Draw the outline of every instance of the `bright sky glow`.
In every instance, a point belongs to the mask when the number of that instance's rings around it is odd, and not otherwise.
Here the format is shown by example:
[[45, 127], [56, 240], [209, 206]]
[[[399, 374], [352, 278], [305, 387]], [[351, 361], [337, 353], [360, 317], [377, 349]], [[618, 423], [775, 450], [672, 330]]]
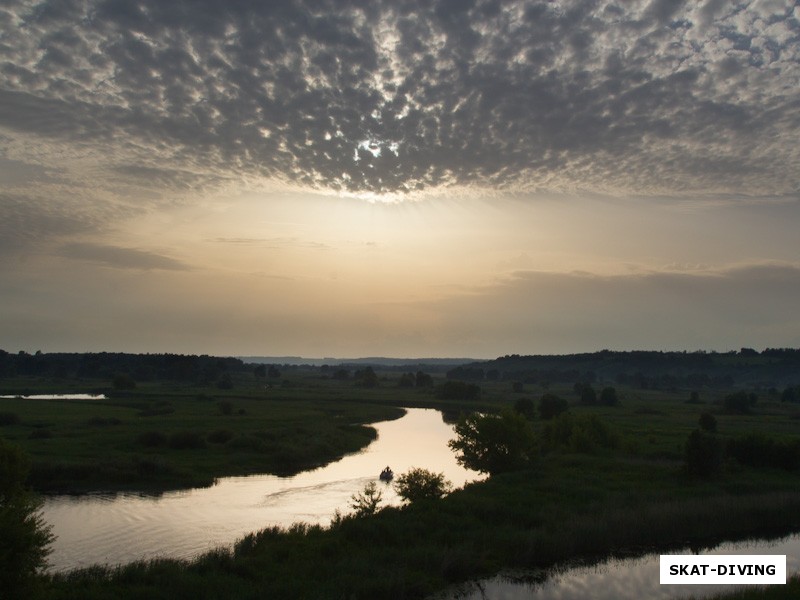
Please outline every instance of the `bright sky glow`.
[[85, 0], [13, 0], [0, 9], [0, 343], [3, 349], [168, 351], [223, 354], [449, 356], [588, 351], [602, 348], [699, 349], [800, 346], [800, 246], [797, 241], [800, 205], [800, 5], [794, 0], [581, 2], [346, 2], [324, 12], [314, 2], [246, 3]]

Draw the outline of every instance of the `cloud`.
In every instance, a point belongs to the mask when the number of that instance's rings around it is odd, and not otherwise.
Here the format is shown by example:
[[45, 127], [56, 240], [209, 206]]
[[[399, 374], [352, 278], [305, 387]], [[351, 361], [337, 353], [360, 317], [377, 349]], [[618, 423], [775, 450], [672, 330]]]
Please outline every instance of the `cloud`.
[[148, 251], [111, 245], [75, 242], [66, 244], [60, 247], [57, 252], [60, 256], [73, 259], [87, 261], [118, 269], [161, 270], [179, 271], [189, 270], [189, 266], [179, 261], [169, 257]]
[[655, 0], [618, 4], [577, 0], [504, 4], [495, 0], [464, 2], [321, 2], [309, 0], [283, 3], [143, 0], [135, 3], [112, 0], [21, 0], [4, 3], [0, 18], [6, 37], [0, 45], [0, 125], [9, 136], [34, 136], [108, 151], [110, 166], [132, 165], [109, 176], [149, 177], [179, 185], [217, 185], [223, 176], [266, 178], [316, 189], [379, 193], [400, 193], [443, 186], [681, 196], [692, 194], [796, 195], [800, 189], [800, 152], [793, 138], [800, 127], [798, 74], [800, 24], [788, 3]]
[[657, 272], [604, 276], [587, 273], [554, 273], [522, 271], [493, 285], [475, 289], [463, 295], [451, 296], [428, 308], [440, 315], [438, 329], [450, 337], [456, 332], [461, 343], [489, 355], [513, 352], [578, 352], [604, 348], [627, 349], [735, 349], [743, 345], [796, 347], [800, 342], [800, 323], [795, 308], [800, 302], [800, 266], [785, 264], [751, 264], [715, 270]]

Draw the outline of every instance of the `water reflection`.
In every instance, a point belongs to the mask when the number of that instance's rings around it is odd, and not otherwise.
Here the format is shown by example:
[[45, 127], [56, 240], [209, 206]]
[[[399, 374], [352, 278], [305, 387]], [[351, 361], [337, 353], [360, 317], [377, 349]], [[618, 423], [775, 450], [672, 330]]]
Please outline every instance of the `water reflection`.
[[[50, 560], [52, 570], [63, 570], [99, 563], [117, 564], [160, 556], [189, 558], [216, 546], [229, 545], [245, 534], [273, 525], [288, 526], [297, 521], [327, 525], [337, 508], [347, 514], [350, 497], [370, 481], [376, 481], [380, 470], [388, 464], [398, 475], [415, 466], [442, 473], [458, 487], [481, 476], [459, 466], [446, 442], [454, 436], [452, 427], [446, 424], [437, 410], [408, 408], [406, 416], [398, 420], [373, 424], [379, 436], [366, 450], [319, 469], [284, 478], [269, 475], [223, 478], [214, 487], [166, 493], [157, 497], [135, 494], [72, 496], [51, 496], [46, 501], [43, 512], [57, 537]], [[390, 485], [380, 483], [385, 504], [399, 504], [400, 500]]]
[[[685, 598], [701, 598], [750, 586], [724, 585], [660, 585], [659, 554], [650, 554], [638, 558], [622, 559], [611, 559], [595, 565], [562, 570], [554, 573], [542, 581], [541, 576], [520, 574], [499, 576], [473, 583], [439, 597], [440, 600], [570, 600], [619, 600], [647, 598], [655, 600]], [[704, 550], [702, 554], [714, 555], [725, 554], [768, 554], [787, 555], [787, 575], [800, 571], [800, 533], [777, 540], [756, 540], [744, 542], [722, 544], [710, 550]], [[692, 554], [690, 549], [680, 552], [669, 551], [669, 554]]]

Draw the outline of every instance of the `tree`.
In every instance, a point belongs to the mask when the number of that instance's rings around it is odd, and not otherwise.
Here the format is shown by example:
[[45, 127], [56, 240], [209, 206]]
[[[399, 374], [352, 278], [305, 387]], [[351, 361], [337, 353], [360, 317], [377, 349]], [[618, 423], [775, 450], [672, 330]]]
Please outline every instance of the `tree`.
[[710, 412], [705, 412], [700, 415], [698, 423], [701, 430], [706, 432], [713, 433], [717, 432], [717, 420]]
[[685, 464], [687, 472], [690, 476], [697, 478], [710, 478], [720, 473], [723, 465], [723, 445], [721, 441], [716, 435], [698, 430], [693, 430], [687, 440], [685, 452]]
[[539, 405], [539, 412], [542, 420], [549, 420], [568, 410], [569, 406], [568, 402], [554, 394], [550, 393], [546, 393], [541, 397]]
[[262, 379], [266, 378], [267, 372], [266, 365], [262, 364], [258, 364], [254, 369], [254, 374], [256, 378], [258, 378]]
[[579, 395], [581, 404], [588, 405], [593, 405], [597, 403], [597, 393], [589, 383], [579, 382], [574, 385], [575, 392]]
[[379, 505], [382, 499], [382, 492], [377, 487], [375, 481], [371, 481], [365, 485], [364, 490], [356, 494], [352, 495], [350, 506], [354, 509], [356, 516], [361, 517], [370, 516], [376, 513]]
[[531, 399], [527, 398], [520, 398], [514, 403], [514, 408], [516, 412], [524, 416], [526, 419], [531, 420], [535, 418], [535, 407], [534, 403]]
[[413, 373], [403, 373], [400, 377], [398, 383], [398, 387], [407, 388], [414, 387], [415, 383], [415, 377]]
[[45, 525], [39, 512], [42, 503], [24, 486], [29, 466], [27, 458], [19, 448], [0, 439], [0, 595], [5, 594], [10, 598], [31, 596], [36, 583], [36, 575], [46, 564], [46, 558], [50, 551], [49, 546], [53, 538], [49, 526]]
[[537, 453], [534, 434], [530, 422], [521, 415], [511, 410], [505, 410], [499, 415], [474, 413], [459, 420], [455, 427], [457, 438], [447, 443], [457, 454], [456, 459], [458, 463], [467, 468], [483, 473], [493, 474], [522, 469], [529, 465]]
[[600, 400], [601, 404], [609, 406], [616, 406], [618, 403], [618, 398], [616, 390], [614, 387], [606, 387], [602, 389], [600, 396]]
[[445, 495], [451, 490], [452, 486], [451, 482], [447, 481], [442, 473], [434, 473], [428, 470], [421, 468], [412, 468], [407, 472], [398, 477], [394, 485], [395, 489], [399, 496], [410, 503], [414, 503], [419, 501], [439, 499]]
[[415, 384], [417, 388], [429, 387], [433, 387], [434, 384], [432, 376], [421, 371], [421, 370], [416, 372], [416, 380]]
[[731, 413], [744, 414], [750, 414], [752, 407], [757, 403], [757, 396], [753, 393], [748, 394], [747, 392], [742, 391], [727, 395], [724, 399], [723, 403], [726, 410]]

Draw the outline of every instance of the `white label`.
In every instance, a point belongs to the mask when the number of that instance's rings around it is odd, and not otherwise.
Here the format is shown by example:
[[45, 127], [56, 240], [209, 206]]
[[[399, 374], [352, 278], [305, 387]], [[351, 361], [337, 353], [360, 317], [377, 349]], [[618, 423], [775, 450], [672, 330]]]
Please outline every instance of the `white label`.
[[660, 555], [660, 584], [786, 584], [786, 555]]

